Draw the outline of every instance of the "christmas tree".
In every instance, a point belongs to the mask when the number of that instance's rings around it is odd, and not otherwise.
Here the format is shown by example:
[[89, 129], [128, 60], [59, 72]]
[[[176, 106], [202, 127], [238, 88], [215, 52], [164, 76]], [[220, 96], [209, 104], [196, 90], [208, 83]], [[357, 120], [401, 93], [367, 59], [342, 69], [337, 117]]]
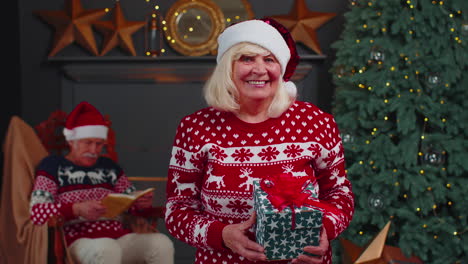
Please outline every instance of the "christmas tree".
[[354, 217], [349, 228], [343, 233], [343, 237], [363, 246], [371, 240], [390, 219], [392, 223], [386, 244], [399, 247], [407, 256], [413, 254], [419, 257], [426, 263], [465, 263], [468, 253], [468, 55], [468, 17], [467, 0], [432, 1], [428, 0], [350, 0], [349, 11], [345, 13], [346, 22], [341, 38], [332, 45], [336, 52], [336, 59], [331, 70], [336, 87], [333, 111], [341, 132], [344, 146], [348, 176], [352, 182], [356, 200]]

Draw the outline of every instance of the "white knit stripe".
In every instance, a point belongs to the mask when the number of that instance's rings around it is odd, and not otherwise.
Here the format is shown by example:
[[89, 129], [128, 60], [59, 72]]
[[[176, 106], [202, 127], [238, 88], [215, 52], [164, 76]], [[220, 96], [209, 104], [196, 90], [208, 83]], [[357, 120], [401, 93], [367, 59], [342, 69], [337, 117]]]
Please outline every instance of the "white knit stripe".
[[[329, 150], [319, 143], [280, 143], [282, 144], [271, 145], [268, 147], [273, 147], [280, 153], [270, 160], [262, 160], [260, 155], [262, 155], [267, 147], [263, 146], [257, 146], [235, 147], [225, 148], [219, 147], [227, 155], [222, 161], [222, 163], [231, 165], [264, 164], [270, 165], [273, 163], [284, 163], [305, 156], [313, 158], [312, 151], [307, 148], [313, 145], [319, 145], [322, 151], [320, 156], [325, 157], [331, 152], [334, 151], [338, 153], [340, 148], [340, 144], [336, 144]], [[214, 144], [210, 143], [203, 146], [201, 151], [195, 152], [188, 151], [182, 148], [174, 146], [172, 150], [172, 157], [170, 161], [170, 166], [181, 167], [175, 155], [180, 155], [181, 152], [186, 159], [185, 161], [184, 168], [189, 171], [199, 171], [190, 161], [193, 156], [200, 155], [200, 153], [208, 151], [208, 159], [213, 160], [221, 160], [211, 154], [208, 150], [212, 149]], [[253, 154], [250, 161], [241, 162], [240, 160], [236, 160], [233, 154], [241, 149], [248, 149]], [[286, 150], [291, 145], [299, 146], [302, 151], [299, 155], [288, 157]], [[336, 157], [332, 164], [339, 163], [344, 157], [340, 156]], [[321, 162], [320, 157], [316, 162]]]

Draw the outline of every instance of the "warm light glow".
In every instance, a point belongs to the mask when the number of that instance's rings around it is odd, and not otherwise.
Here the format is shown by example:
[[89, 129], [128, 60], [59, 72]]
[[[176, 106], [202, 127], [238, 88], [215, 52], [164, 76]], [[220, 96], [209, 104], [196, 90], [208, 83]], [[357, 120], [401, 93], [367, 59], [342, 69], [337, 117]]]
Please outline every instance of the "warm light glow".
[[420, 170], [420, 174], [424, 174], [426, 172], [424, 170]]

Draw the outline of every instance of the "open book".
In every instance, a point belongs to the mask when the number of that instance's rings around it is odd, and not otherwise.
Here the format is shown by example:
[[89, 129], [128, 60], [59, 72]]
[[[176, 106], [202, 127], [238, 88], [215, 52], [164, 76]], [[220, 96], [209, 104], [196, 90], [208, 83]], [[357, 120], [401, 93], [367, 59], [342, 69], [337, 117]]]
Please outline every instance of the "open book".
[[107, 208], [106, 214], [103, 216], [109, 218], [113, 218], [121, 214], [130, 208], [135, 201], [142, 196], [146, 194], [155, 190], [156, 189], [152, 187], [141, 191], [137, 191], [131, 194], [113, 193], [109, 194], [101, 201], [103, 205]]

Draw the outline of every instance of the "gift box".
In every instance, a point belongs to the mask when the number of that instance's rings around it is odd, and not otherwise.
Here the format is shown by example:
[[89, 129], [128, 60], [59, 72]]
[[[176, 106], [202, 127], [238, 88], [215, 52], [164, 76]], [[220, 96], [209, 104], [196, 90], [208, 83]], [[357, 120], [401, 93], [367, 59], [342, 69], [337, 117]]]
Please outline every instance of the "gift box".
[[[254, 205], [257, 216], [255, 233], [257, 242], [265, 248], [265, 254], [269, 260], [284, 260], [296, 258], [299, 254], [308, 254], [303, 251], [304, 246], [318, 245], [320, 240], [320, 235], [322, 223], [322, 212], [316, 207], [309, 205], [310, 201], [316, 200], [317, 195], [314, 191], [312, 186], [303, 181], [292, 184], [288, 180], [295, 181], [294, 177], [282, 177], [283, 181], [271, 179], [267, 180], [254, 181]], [[285, 180], [288, 184], [284, 184]]]

